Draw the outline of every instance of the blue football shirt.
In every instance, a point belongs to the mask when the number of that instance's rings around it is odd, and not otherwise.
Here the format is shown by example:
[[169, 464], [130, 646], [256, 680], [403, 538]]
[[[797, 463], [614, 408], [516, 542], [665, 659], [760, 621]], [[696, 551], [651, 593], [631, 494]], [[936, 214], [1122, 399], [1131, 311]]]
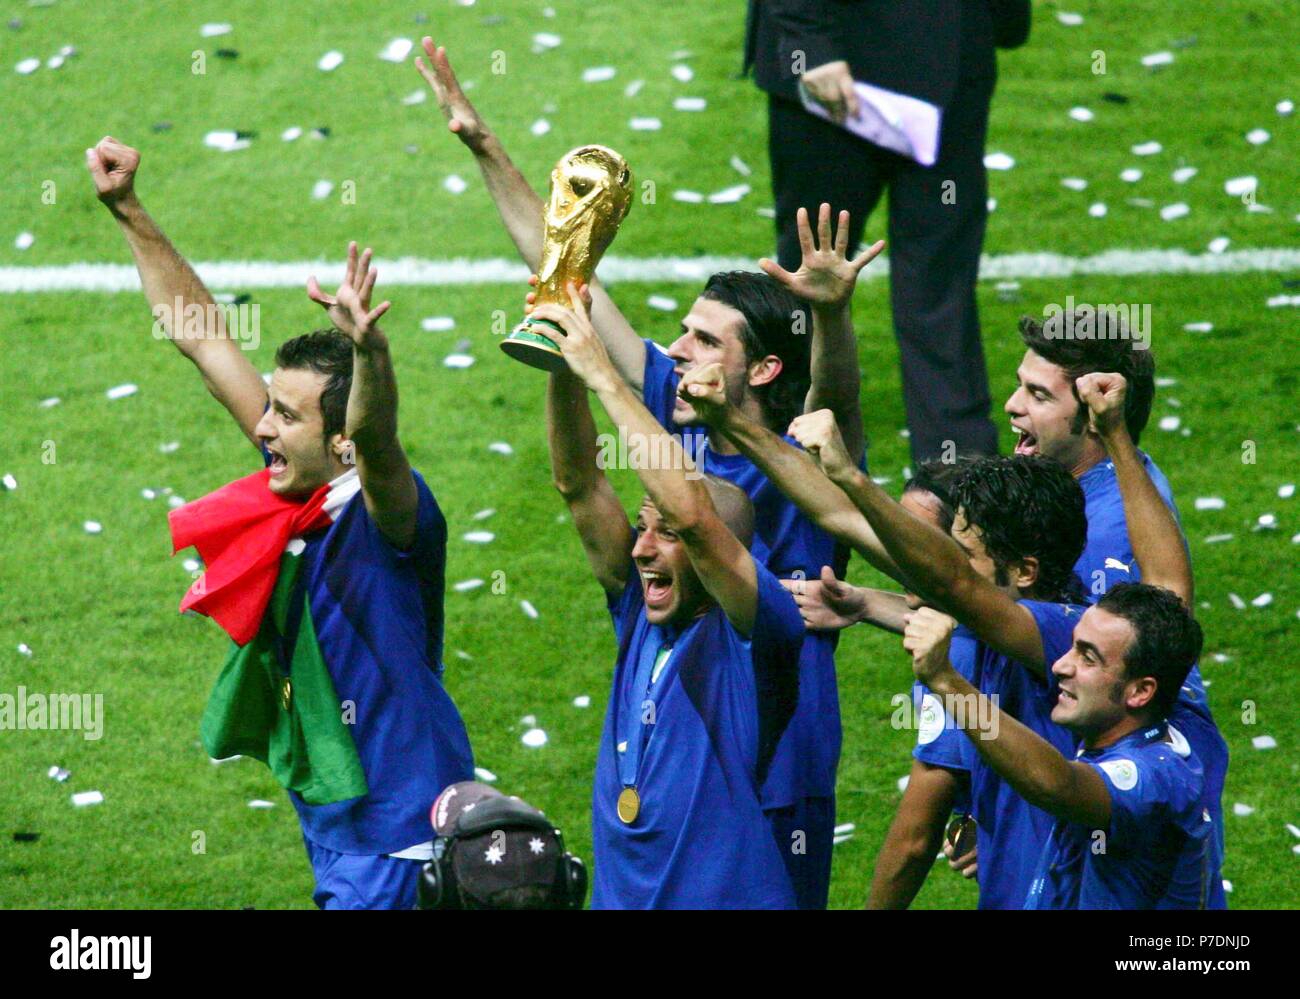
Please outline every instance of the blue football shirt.
[[[662, 425], [680, 437], [687, 452], [698, 459], [701, 469], [743, 489], [754, 505], [755, 529], [751, 550], [757, 560], [780, 578], [818, 580], [823, 565], [829, 565], [841, 579], [848, 565], [849, 550], [812, 523], [745, 455], [719, 455], [709, 447], [702, 427], [674, 427], [672, 415], [679, 380], [672, 360], [653, 341], [647, 340], [642, 396], [648, 409]], [[842, 741], [842, 732], [834, 658], [839, 632], [806, 631], [799, 652], [799, 703], [773, 758], [763, 788], [763, 807], [770, 810], [790, 806], [807, 797], [833, 797]], [[785, 441], [799, 447], [791, 437]]]
[[1043, 855], [1025, 908], [1035, 909], [1205, 909], [1213, 872], [1209, 846], [1213, 823], [1201, 803], [1203, 777], [1200, 764], [1190, 746], [1170, 744], [1165, 724], [1131, 733], [1110, 746], [1089, 752], [1080, 747], [1077, 758], [1098, 770], [1112, 799], [1109, 829], [1092, 830], [1081, 824], [1058, 820]]
[[[1116, 582], [1139, 582], [1142, 576], [1129, 539], [1122, 498], [1112, 461], [1103, 460], [1084, 473], [1078, 480], [1084, 492], [1088, 524], [1086, 549], [1074, 568], [1091, 600], [1096, 600]], [[1225, 848], [1222, 797], [1229, 757], [1228, 748], [1211, 714], [1206, 689], [1198, 667], [1193, 665], [1168, 721], [1187, 738], [1204, 771], [1203, 803], [1210, 813], [1215, 827], [1210, 846], [1214, 875], [1208, 908], [1227, 908], [1221, 873]], [[1167, 478], [1151, 458], [1143, 452], [1144, 465], [1160, 495], [1177, 520], [1178, 513]]]
[[321, 653], [346, 716], [354, 712], [351, 734], [369, 787], [366, 796], [327, 805], [308, 805], [291, 792], [306, 838], [321, 846], [343, 854], [369, 855], [399, 852], [432, 839], [429, 813], [435, 798], [448, 784], [473, 779], [473, 758], [463, 720], [442, 683], [443, 604], [447, 525], [436, 501], [420, 473], [413, 473], [419, 496], [415, 538], [410, 551], [399, 551], [383, 535], [369, 515], [359, 490], [348, 500], [329, 527], [305, 538], [303, 571], [312, 620]]
[[[742, 636], [716, 605], [681, 628], [649, 624], [639, 572], [633, 563], [623, 592], [609, 595], [609, 607], [620, 646], [598, 755], [593, 795], [593, 908], [794, 908], [792, 886], [760, 800], [761, 774], [794, 707], [797, 690], [797, 653], [805, 631], [796, 604], [772, 573], [755, 560], [758, 582], [758, 607], [752, 635]], [[641, 805], [634, 820], [626, 824], [617, 814], [618, 797], [627, 786], [635, 787]]]

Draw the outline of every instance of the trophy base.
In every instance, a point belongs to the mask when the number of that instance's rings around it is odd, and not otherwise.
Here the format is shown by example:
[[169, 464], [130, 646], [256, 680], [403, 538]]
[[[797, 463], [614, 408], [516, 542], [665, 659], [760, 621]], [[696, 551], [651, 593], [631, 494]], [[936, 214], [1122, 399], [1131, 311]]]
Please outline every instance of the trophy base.
[[509, 356], [529, 366], [550, 372], [563, 370], [567, 367], [560, 350], [552, 338], [542, 333], [539, 329], [550, 329], [555, 335], [564, 336], [563, 331], [555, 324], [547, 320], [525, 318], [499, 346]]

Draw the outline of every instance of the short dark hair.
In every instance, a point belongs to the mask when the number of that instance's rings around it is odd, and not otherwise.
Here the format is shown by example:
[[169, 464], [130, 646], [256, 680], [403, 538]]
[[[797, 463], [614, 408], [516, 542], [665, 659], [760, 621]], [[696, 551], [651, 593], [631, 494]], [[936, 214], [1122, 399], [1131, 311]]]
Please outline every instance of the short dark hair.
[[1181, 688], [1201, 653], [1204, 633], [1187, 606], [1176, 594], [1165, 588], [1143, 583], [1119, 583], [1109, 589], [1095, 606], [1127, 620], [1134, 630], [1134, 638], [1124, 653], [1125, 681], [1153, 676], [1158, 684], [1152, 707], [1157, 717], [1163, 719], [1173, 708]]
[[[1155, 391], [1155, 358], [1148, 344], [1144, 345], [1130, 337], [1124, 315], [1113, 307], [1088, 308], [1054, 314], [1042, 323], [1029, 316], [1022, 317], [1019, 324], [1020, 336], [1026, 347], [1041, 357], [1064, 370], [1080, 408], [1076, 421], [1076, 433], [1087, 425], [1087, 410], [1074, 385], [1077, 378], [1092, 372], [1114, 372], [1123, 376], [1127, 383], [1124, 416], [1129, 434], [1136, 445], [1150, 417]], [[1061, 326], [1080, 327], [1085, 321], [1093, 325], [1094, 337], [1076, 338], [1062, 334]]]
[[950, 533], [956, 510], [952, 495], [952, 485], [975, 457], [968, 455], [957, 455], [955, 461], [947, 462], [937, 458], [920, 463], [904, 485], [903, 493], [916, 492], [925, 492], [934, 496], [939, 502], [940, 529], [945, 533]]
[[1033, 556], [1039, 568], [1033, 591], [1039, 599], [1067, 602], [1082, 602], [1084, 592], [1073, 569], [1085, 547], [1087, 531], [1084, 494], [1076, 480], [1061, 464], [1043, 456], [984, 456], [971, 461], [952, 484], [951, 493], [955, 507], [963, 510], [968, 524], [977, 529], [998, 573], [999, 585], [1005, 581], [1010, 564]]
[[782, 360], [782, 371], [773, 381], [754, 390], [762, 405], [770, 427], [783, 434], [790, 422], [803, 411], [810, 385], [811, 317], [808, 304], [767, 274], [747, 271], [716, 272], [708, 280], [700, 296], [738, 310], [746, 320], [740, 336], [748, 365], [771, 354]]
[[353, 365], [353, 342], [347, 335], [335, 327], [313, 331], [288, 340], [277, 349], [275, 357], [276, 366], [289, 369], [306, 369], [327, 376], [328, 380], [321, 393], [320, 402], [326, 437], [345, 431], [347, 404], [351, 388]]

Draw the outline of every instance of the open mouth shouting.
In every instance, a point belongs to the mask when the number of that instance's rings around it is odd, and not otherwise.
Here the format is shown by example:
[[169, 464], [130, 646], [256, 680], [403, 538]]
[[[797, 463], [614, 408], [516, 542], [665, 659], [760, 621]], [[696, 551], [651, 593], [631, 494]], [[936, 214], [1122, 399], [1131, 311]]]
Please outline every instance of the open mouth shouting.
[[266, 445], [266, 450], [271, 457], [271, 461], [268, 467], [271, 473], [272, 478], [280, 477], [287, 469], [287, 460], [282, 453]]
[[1025, 429], [1017, 426], [1013, 423], [1011, 428], [1019, 435], [1013, 452], [1017, 455], [1033, 455], [1038, 453], [1037, 447], [1038, 443], [1037, 437]]
[[640, 568], [640, 572], [643, 588], [644, 598], [647, 608], [661, 610], [668, 607], [672, 594], [673, 582], [670, 574], [646, 568]]

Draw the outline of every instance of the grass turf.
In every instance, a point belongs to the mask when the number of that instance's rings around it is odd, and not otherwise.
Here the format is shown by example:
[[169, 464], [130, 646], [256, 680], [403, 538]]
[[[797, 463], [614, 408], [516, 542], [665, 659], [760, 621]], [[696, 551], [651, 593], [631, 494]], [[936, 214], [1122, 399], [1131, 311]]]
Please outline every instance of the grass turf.
[[[703, 3], [669, 19], [652, 3], [581, 5], [557, 2], [554, 20], [530, 3], [437, 4], [423, 25], [406, 5], [342, 3], [308, 11], [243, 2], [139, 5], [128, 21], [106, 5], [66, 2], [21, 11], [22, 30], [0, 30], [0, 114], [26, 141], [12, 150], [0, 235], [28, 229], [37, 241], [26, 253], [0, 245], [0, 265], [130, 259], [85, 177], [81, 150], [107, 131], [144, 149], [141, 196], [190, 259], [335, 259], [351, 236], [369, 241], [385, 256], [478, 257], [510, 253], [475, 171], [430, 104], [405, 108], [398, 99], [423, 85], [411, 69], [374, 59], [389, 37], [427, 32], [447, 42], [484, 113], [538, 183], [563, 150], [593, 139], [615, 145], [658, 190], [655, 205], [636, 204], [614, 250], [625, 255], [769, 252], [764, 112], [751, 84], [737, 79], [743, 5]], [[0, 298], [6, 349], [0, 381], [6, 416], [3, 467], [20, 485], [0, 498], [0, 689], [102, 693], [107, 720], [101, 741], [73, 732], [0, 732], [8, 794], [0, 808], [0, 906], [308, 906], [311, 881], [293, 811], [263, 766], [250, 760], [212, 766], [197, 743], [197, 722], [225, 645], [212, 623], [174, 614], [189, 577], [168, 552], [164, 499], [143, 500], [140, 489], [168, 487], [191, 499], [257, 466], [255, 455], [172, 347], [152, 340], [141, 296], [68, 293]], [[1297, 712], [1294, 674], [1296, 501], [1276, 496], [1298, 467], [1293, 311], [1263, 305], [1287, 286], [1277, 274], [1020, 281], [1019, 301], [1003, 301], [986, 281], [979, 296], [995, 401], [1000, 406], [1019, 356], [1016, 317], [1065, 299], [1151, 303], [1160, 374], [1178, 380], [1161, 390], [1145, 444], [1174, 484], [1195, 559], [1211, 702], [1233, 753], [1225, 797], [1233, 907], [1294, 907], [1300, 894], [1293, 844]], [[550, 813], [577, 852], [590, 856], [588, 794], [614, 647], [606, 614], [549, 482], [542, 428], [543, 378], [501, 357], [489, 329], [493, 310], [517, 311], [520, 287], [396, 288], [390, 328], [401, 388], [403, 440], [450, 520], [449, 582], [503, 572], [507, 591], [447, 595], [447, 684], [465, 716], [480, 764]], [[1274, 70], [1290, 52], [1273, 13], [1232, 2], [1191, 22], [1158, 4], [1076, 4], [1086, 24], [1066, 29], [1043, 4], [1029, 47], [1004, 57], [989, 146], [1017, 157], [1016, 169], [992, 175], [988, 253], [1041, 250], [1082, 255], [1120, 246], [1201, 247], [1223, 234], [1237, 247], [1289, 245], [1296, 225], [1294, 120], [1275, 115]], [[845, 733], [838, 821], [856, 823], [855, 837], [836, 848], [832, 905], [860, 906], [913, 736], [890, 728], [891, 695], [908, 688], [909, 666], [895, 639], [859, 627], [845, 636], [838, 658]], [[855, 303], [872, 469], [898, 490], [907, 455], [885, 284], [866, 282]], [[255, 291], [262, 313], [262, 370], [280, 341], [320, 321], [303, 294]], [[651, 292], [689, 303], [696, 286], [623, 284], [614, 293], [640, 331], [667, 343], [677, 320], [644, 304]], [[673, 202], [673, 188], [713, 191], [736, 182], [733, 153], [753, 167], [753, 194], [733, 207]], [[972, 887], [936, 869], [917, 902], [928, 907], [972, 906]], [[1223, 179], [1253, 173], [1273, 214], [1249, 213], [1221, 192]], [[71, 42], [81, 51], [60, 70], [10, 76], [12, 64]], [[203, 147], [202, 134], [217, 127], [257, 130], [251, 149], [225, 154]], [[356, 205], [309, 197], [319, 178], [356, 181]], [[522, 747], [520, 718], [532, 713], [551, 738], [540, 751]], [[690, 49], [695, 81], [679, 85], [667, 73], [675, 50]], [[479, 362], [462, 372], [440, 363], [463, 336]], [[1139, 66], [1141, 54], [1171, 47], [1177, 60], [1158, 74]], [[331, 138], [281, 143], [280, 130], [328, 125]], [[562, 34], [560, 48], [533, 56], [528, 41], [536, 30]], [[419, 316], [454, 315], [455, 333], [421, 333]], [[1161, 223], [1154, 209], [1180, 199], [1193, 205], [1187, 219]], [[616, 65], [614, 82], [583, 85], [583, 66]], [[1268, 593], [1270, 606], [1236, 611], [1227, 596]], [[75, 810], [69, 792], [102, 789], [104, 805]], [[702, 115], [671, 110], [677, 94], [707, 97]], [[662, 132], [630, 132], [631, 115], [660, 115]], [[234, 34], [201, 40], [199, 23], [231, 20]], [[348, 57], [332, 75], [314, 61], [332, 47]], [[1250, 147], [1241, 136], [1256, 125], [1274, 131], [1273, 142]], [[1193, 496], [1223, 496], [1223, 511], [1194, 511]], [[1141, 160], [1128, 147], [1155, 138], [1165, 150]], [[104, 390], [129, 380], [140, 393], [108, 402]], [[497, 533], [485, 547], [460, 540], [473, 527]], [[1178, 415], [1190, 436], [1155, 428], [1164, 415]], [[440, 186], [450, 172], [470, 181], [461, 197]], [[1098, 112], [1086, 126], [1065, 116], [1078, 103]], [[207, 49], [207, 75], [191, 74], [192, 50]], [[629, 505], [638, 492], [633, 475], [615, 475]], [[1168, 178], [1182, 164], [1201, 169], [1185, 186]], [[1089, 179], [1087, 193], [1060, 187], [1062, 175]], [[1089, 72], [1095, 49], [1107, 52], [1108, 74]], [[1134, 186], [1117, 179], [1127, 165], [1148, 173]], [[73, 772], [65, 785], [44, 776], [53, 763]], [[1251, 530], [1261, 513], [1277, 515], [1277, 530]], [[1279, 748], [1258, 752], [1250, 738], [1271, 733]], [[506, 74], [490, 73], [492, 52], [506, 52]], [[540, 116], [555, 126], [540, 139], [527, 129]], [[1105, 220], [1086, 216], [1092, 200], [1111, 205]], [[1188, 321], [1213, 321], [1210, 334], [1184, 332]], [[55, 181], [56, 203], [41, 203], [42, 181]], [[638, 77], [646, 86], [630, 100], [621, 88]], [[1101, 101], [1104, 90], [1132, 97], [1127, 105]], [[488, 451], [494, 440], [510, 441], [512, 457]], [[256, 797], [277, 802], [266, 812], [246, 807]], [[855, 560], [851, 579], [874, 578]]]

